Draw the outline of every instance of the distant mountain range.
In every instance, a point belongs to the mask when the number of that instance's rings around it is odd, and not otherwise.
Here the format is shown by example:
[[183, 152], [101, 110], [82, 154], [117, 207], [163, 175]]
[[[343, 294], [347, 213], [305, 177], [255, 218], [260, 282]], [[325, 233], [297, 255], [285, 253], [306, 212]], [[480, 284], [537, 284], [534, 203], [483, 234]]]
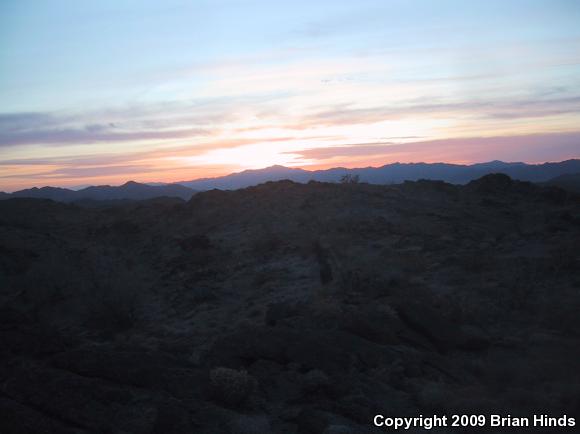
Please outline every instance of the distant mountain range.
[[120, 186], [111, 186], [107, 185], [87, 187], [77, 191], [65, 188], [51, 187], [34, 188], [17, 191], [11, 194], [4, 193], [0, 194], [0, 199], [16, 198], [20, 197], [49, 199], [62, 202], [93, 201], [143, 200], [159, 197], [175, 197], [187, 200], [196, 192], [190, 188], [177, 184], [155, 185], [142, 184], [136, 182], [130, 181]]
[[244, 171], [217, 178], [207, 178], [190, 181], [179, 182], [179, 184], [198, 190], [221, 189], [233, 190], [271, 181], [287, 179], [297, 182], [307, 182], [311, 180], [326, 182], [338, 182], [345, 174], [358, 175], [361, 182], [376, 184], [401, 183], [406, 180], [413, 180], [423, 179], [440, 180], [455, 184], [463, 184], [490, 173], [504, 173], [514, 179], [533, 182], [545, 182], [551, 179], [562, 175], [580, 173], [580, 160], [575, 159], [556, 163], [546, 163], [537, 165], [522, 163], [507, 163], [498, 161], [469, 165], [463, 165], [440, 163], [397, 163], [385, 165], [381, 167], [373, 167], [349, 169], [345, 168], [335, 168], [324, 170], [311, 171], [281, 166], [272, 166], [264, 169]]
[[385, 184], [400, 183], [407, 180], [413, 181], [421, 179], [440, 180], [455, 184], [463, 184], [491, 173], [503, 173], [514, 179], [559, 186], [571, 190], [578, 189], [578, 180], [580, 172], [580, 159], [574, 159], [561, 162], [537, 164], [509, 163], [498, 161], [468, 165], [440, 163], [395, 163], [382, 166], [350, 169], [340, 167], [313, 171], [276, 165], [262, 169], [244, 171], [214, 178], [206, 178], [169, 184], [154, 183], [144, 184], [131, 181], [119, 186], [94, 186], [81, 189], [77, 191], [58, 187], [47, 187], [26, 189], [9, 194], [0, 192], [0, 200], [16, 197], [26, 197], [50, 199], [63, 202], [117, 200], [140, 200], [158, 197], [175, 197], [187, 200], [196, 192], [214, 189], [233, 190], [248, 187], [266, 182], [286, 179], [302, 183], [313, 180], [323, 182], [339, 182], [344, 175], [358, 175], [360, 181], [375, 184]]

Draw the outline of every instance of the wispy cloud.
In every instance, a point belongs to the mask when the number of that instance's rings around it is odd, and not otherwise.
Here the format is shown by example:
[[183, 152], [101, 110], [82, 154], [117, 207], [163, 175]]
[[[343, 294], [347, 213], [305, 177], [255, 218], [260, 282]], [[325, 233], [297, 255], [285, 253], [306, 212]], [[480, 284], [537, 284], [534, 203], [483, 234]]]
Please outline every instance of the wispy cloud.
[[[228, 1], [218, 8], [211, 2], [197, 5], [168, 1], [167, 5], [141, 5], [139, 20], [125, 6], [114, 12], [98, 2], [89, 7], [69, 7], [66, 14], [56, 6], [14, 6], [23, 28], [12, 27], [1, 45], [14, 61], [7, 62], [0, 88], [0, 189], [30, 185], [48, 179], [64, 184], [123, 181], [127, 179], [176, 180], [274, 164], [321, 166], [427, 160], [480, 161], [492, 159], [552, 160], [578, 155], [577, 133], [547, 134], [577, 130], [580, 123], [580, 41], [575, 8], [536, 2], [523, 9], [520, 2], [475, 2], [466, 8], [425, 1], [420, 9], [404, 1], [320, 2], [277, 3]], [[111, 23], [110, 32], [102, 32], [103, 16]], [[63, 29], [56, 33], [44, 23]]]
[[0, 178], [8, 179], [26, 177], [42, 183], [47, 182], [51, 180], [56, 181], [67, 180], [72, 178], [79, 181], [87, 179], [91, 179], [122, 175], [124, 178], [128, 175], [145, 173], [151, 170], [158, 171], [158, 168], [151, 165], [112, 165], [108, 166], [86, 167], [63, 167], [52, 170], [39, 170], [32, 172], [17, 173], [0, 176]]
[[522, 99], [514, 101], [480, 100], [442, 103], [417, 103], [413, 101], [401, 101], [391, 105], [360, 108], [353, 104], [346, 104], [308, 115], [299, 120], [300, 127], [311, 126], [322, 126], [369, 123], [427, 115], [438, 117], [444, 117], [456, 115], [466, 115], [476, 119], [511, 119], [538, 118], [571, 113], [580, 114], [580, 97], [563, 97], [563, 98], [541, 99]]
[[95, 124], [89, 125], [82, 129], [43, 129], [27, 131], [0, 133], [0, 146], [11, 146], [37, 144], [45, 144], [54, 145], [87, 144], [103, 142], [109, 143], [120, 142], [128, 142], [159, 140], [165, 140], [191, 138], [198, 136], [204, 136], [208, 134], [207, 130], [197, 129], [186, 129], [159, 131], [118, 131], [114, 125], [102, 125]]
[[472, 137], [449, 139], [417, 141], [400, 144], [390, 142], [376, 143], [365, 143], [319, 148], [305, 149], [291, 152], [306, 160], [313, 160], [322, 165], [329, 160], [334, 160], [346, 157], [380, 157], [385, 162], [416, 162], [420, 161], [431, 162], [460, 161], [472, 163], [486, 161], [492, 156], [496, 159], [501, 159], [505, 161], [522, 161], [533, 162], [561, 160], [580, 157], [580, 131], [565, 133], [539, 134], [512, 136], [484, 137]]
[[[298, 116], [294, 113], [270, 111], [269, 99], [259, 98], [251, 101], [245, 110], [245, 118], [255, 118], [253, 126], [245, 127], [239, 121], [244, 118], [235, 110], [240, 107], [235, 101], [218, 101], [199, 103], [154, 105], [150, 107], [145, 106], [138, 110], [131, 108], [110, 110], [99, 113], [79, 113], [72, 115], [57, 115], [49, 113], [24, 113], [0, 114], [0, 147], [37, 144], [60, 146], [97, 143], [157, 141], [210, 137], [227, 128], [235, 132], [270, 128], [273, 124], [291, 131], [342, 125], [371, 124], [385, 121], [426, 116], [433, 118], [441, 118], [457, 116], [468, 116], [473, 119], [502, 120], [549, 117], [565, 114], [580, 114], [580, 96], [555, 98], [525, 98], [513, 101], [503, 100], [482, 100], [447, 102], [419, 102], [415, 99], [393, 101], [380, 106], [362, 107], [354, 101], [325, 107], [305, 106], [304, 110], [311, 113]], [[200, 114], [192, 113], [199, 110]]]

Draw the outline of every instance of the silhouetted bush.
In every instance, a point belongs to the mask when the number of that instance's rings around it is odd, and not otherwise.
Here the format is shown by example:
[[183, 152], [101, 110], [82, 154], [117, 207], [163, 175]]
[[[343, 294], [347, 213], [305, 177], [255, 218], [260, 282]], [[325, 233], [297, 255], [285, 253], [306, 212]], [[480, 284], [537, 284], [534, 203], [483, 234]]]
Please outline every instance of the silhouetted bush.
[[343, 184], [358, 184], [360, 181], [360, 176], [357, 174], [346, 174], [342, 176], [341, 175], [340, 182]]

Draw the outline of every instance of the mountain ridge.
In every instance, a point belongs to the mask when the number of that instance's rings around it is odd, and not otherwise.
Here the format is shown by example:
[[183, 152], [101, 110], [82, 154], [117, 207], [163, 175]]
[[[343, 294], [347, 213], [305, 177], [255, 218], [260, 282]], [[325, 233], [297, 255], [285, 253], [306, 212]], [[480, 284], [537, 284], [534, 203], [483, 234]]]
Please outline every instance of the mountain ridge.
[[580, 172], [580, 159], [571, 159], [560, 162], [552, 163], [530, 164], [519, 162], [504, 162], [496, 160], [488, 162], [465, 165], [446, 163], [392, 163], [377, 167], [353, 168], [336, 167], [328, 169], [310, 171], [305, 169], [293, 168], [278, 165], [256, 170], [248, 170], [231, 174], [221, 177], [205, 178], [189, 181], [180, 181], [179, 184], [198, 190], [206, 190], [214, 188], [223, 189], [233, 189], [242, 188], [268, 181], [287, 179], [297, 182], [307, 182], [311, 180], [327, 182], [338, 182], [342, 176], [347, 174], [358, 175], [361, 181], [374, 184], [397, 183], [409, 180], [427, 179], [444, 181], [456, 184], [465, 184], [473, 180], [490, 173], [504, 173], [517, 180], [536, 182], [544, 182], [561, 175]]
[[187, 187], [178, 184], [156, 185], [155, 186], [138, 183], [134, 181], [129, 181], [119, 186], [102, 185], [96, 186], [91, 186], [78, 190], [73, 190], [64, 188], [47, 186], [43, 187], [33, 187], [29, 189], [20, 190], [9, 194], [8, 193], [0, 194], [0, 200], [14, 198], [30, 198], [49, 199], [61, 202], [72, 202], [88, 200], [99, 201], [132, 200], [141, 200], [152, 199], [158, 197], [175, 197], [187, 200], [191, 198], [195, 191]]
[[187, 200], [198, 191], [217, 189], [224, 190], [233, 190], [249, 187], [270, 181], [289, 180], [301, 183], [312, 181], [327, 182], [340, 182], [341, 178], [348, 174], [358, 176], [361, 182], [373, 184], [391, 184], [424, 179], [443, 181], [454, 184], [464, 184], [491, 173], [502, 173], [516, 180], [540, 183], [549, 183], [553, 178], [580, 173], [580, 159], [571, 159], [558, 162], [549, 162], [538, 164], [531, 164], [520, 162], [505, 162], [496, 160], [468, 165], [448, 163], [405, 163], [395, 162], [376, 167], [353, 168], [337, 167], [319, 170], [312, 170], [275, 165], [260, 169], [250, 169], [218, 177], [197, 179], [166, 184], [160, 183], [141, 183], [129, 181], [119, 186], [102, 185], [85, 187], [79, 190], [48, 186], [31, 188], [9, 193], [0, 193], [0, 200], [16, 197], [27, 197], [49, 199], [65, 202], [72, 202], [82, 200], [140, 200], [163, 196], [176, 197]]

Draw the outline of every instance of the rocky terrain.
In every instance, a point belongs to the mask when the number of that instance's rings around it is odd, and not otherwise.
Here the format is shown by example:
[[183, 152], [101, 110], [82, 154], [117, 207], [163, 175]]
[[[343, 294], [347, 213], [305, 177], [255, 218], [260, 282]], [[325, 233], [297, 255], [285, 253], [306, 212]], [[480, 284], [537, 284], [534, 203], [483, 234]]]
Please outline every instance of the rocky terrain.
[[[513, 181], [505, 175], [489, 175], [461, 187], [429, 180], [393, 185], [272, 182], [242, 190], [201, 192], [187, 201], [165, 198], [94, 209], [39, 199], [11, 199], [0, 201], [0, 433], [148, 433], [266, 434], [270, 433], [331, 434], [387, 432], [372, 426], [373, 415], [412, 416], [448, 413], [579, 416], [580, 404], [580, 249], [580, 197], [562, 190]], [[473, 432], [473, 428], [455, 428], [431, 432]]]
[[571, 174], [561, 175], [546, 182], [545, 185], [554, 186], [564, 189], [568, 191], [576, 193], [580, 193], [580, 173], [573, 173]]

